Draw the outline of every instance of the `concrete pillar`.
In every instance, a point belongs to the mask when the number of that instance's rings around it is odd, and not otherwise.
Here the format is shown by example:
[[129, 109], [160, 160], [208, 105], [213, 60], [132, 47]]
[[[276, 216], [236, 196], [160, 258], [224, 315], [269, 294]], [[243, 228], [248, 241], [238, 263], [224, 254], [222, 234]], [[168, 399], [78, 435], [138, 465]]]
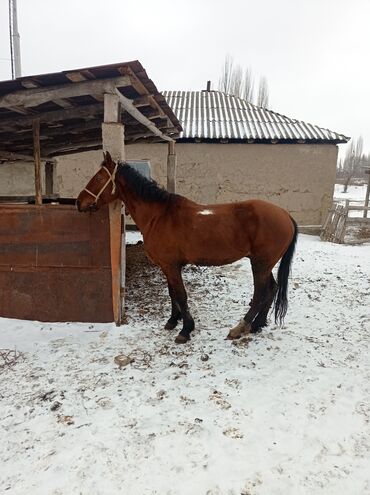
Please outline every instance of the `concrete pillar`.
[[[118, 200], [109, 204], [110, 240], [111, 267], [112, 281], [112, 300], [114, 320], [117, 326], [121, 324], [124, 312], [125, 280], [125, 265], [126, 261], [125, 252], [125, 230], [124, 217], [122, 214], [122, 202]], [[124, 150], [124, 127], [120, 122], [120, 106], [119, 97], [114, 94], [104, 94], [104, 122], [102, 125], [102, 135], [103, 151], [108, 151], [115, 162], [124, 160], [125, 155]]]

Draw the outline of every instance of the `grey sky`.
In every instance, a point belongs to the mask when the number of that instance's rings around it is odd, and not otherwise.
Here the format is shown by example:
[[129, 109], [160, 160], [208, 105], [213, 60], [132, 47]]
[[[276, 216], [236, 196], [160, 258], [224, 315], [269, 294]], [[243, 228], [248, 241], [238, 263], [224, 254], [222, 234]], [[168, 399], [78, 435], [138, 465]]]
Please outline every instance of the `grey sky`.
[[[216, 90], [225, 54], [230, 54], [239, 65], [251, 68], [255, 77], [266, 75], [270, 91], [270, 109], [353, 137], [363, 136], [366, 152], [370, 153], [370, 0], [185, 0], [181, 2], [175, 0], [18, 0], [19, 29], [21, 37], [22, 73], [26, 75], [139, 59], [159, 90], [204, 90], [208, 79]], [[10, 79], [9, 48], [8, 19], [8, 0], [0, 0], [0, 79]]]

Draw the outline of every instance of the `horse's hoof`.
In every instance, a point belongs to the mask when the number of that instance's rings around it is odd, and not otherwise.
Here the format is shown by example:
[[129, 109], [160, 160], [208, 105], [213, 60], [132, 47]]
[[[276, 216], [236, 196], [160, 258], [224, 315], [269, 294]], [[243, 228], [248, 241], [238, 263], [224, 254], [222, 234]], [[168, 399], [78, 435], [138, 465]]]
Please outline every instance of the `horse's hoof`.
[[168, 320], [164, 328], [167, 330], [172, 330], [177, 326], [178, 322], [178, 321], [173, 322], [175, 321]]
[[257, 334], [257, 333], [261, 333], [263, 329], [263, 327], [261, 326], [259, 327], [252, 327], [250, 331], [250, 333]]
[[175, 339], [175, 343], [178, 344], [183, 344], [189, 341], [190, 340], [190, 336], [186, 336], [179, 334]]
[[246, 323], [244, 320], [241, 320], [235, 327], [230, 330], [228, 335], [227, 338], [228, 340], [232, 340], [241, 338], [242, 335], [247, 334], [251, 332], [251, 325]]

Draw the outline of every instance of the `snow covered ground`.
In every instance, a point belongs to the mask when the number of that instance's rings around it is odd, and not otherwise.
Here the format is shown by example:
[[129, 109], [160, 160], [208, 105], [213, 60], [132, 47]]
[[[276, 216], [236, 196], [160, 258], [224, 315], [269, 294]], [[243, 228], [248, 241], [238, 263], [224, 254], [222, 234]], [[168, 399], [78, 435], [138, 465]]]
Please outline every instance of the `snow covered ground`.
[[[343, 193], [343, 184], [335, 184], [334, 195], [334, 201], [338, 202], [344, 205], [346, 200], [351, 201], [351, 206], [364, 206], [365, 199], [367, 186], [366, 185], [358, 186], [352, 185], [348, 186], [347, 192]], [[362, 217], [364, 212], [360, 210], [358, 211], [350, 211], [349, 214], [350, 217]]]
[[348, 186], [347, 192], [343, 194], [343, 184], [335, 184], [334, 195], [334, 199], [339, 201], [343, 201], [343, 202], [347, 199], [357, 201], [364, 201], [365, 199], [367, 185], [363, 185], [359, 186], [353, 185]]
[[[235, 342], [224, 340], [230, 328], [244, 313], [251, 294], [251, 277], [248, 259], [224, 267], [186, 268], [184, 277], [189, 288], [190, 304], [197, 326], [190, 343], [178, 347], [173, 341], [176, 334], [162, 329], [170, 310], [166, 289], [160, 273], [148, 266], [146, 274], [130, 278], [127, 319], [127, 325], [121, 327], [99, 324], [51, 324], [0, 319], [0, 349], [17, 349], [25, 355], [13, 368], [0, 367], [0, 493], [49, 495], [94, 494], [161, 495], [300, 495], [333, 494], [370, 495], [370, 245], [348, 246], [321, 242], [317, 237], [300, 235], [290, 288], [290, 305], [284, 328], [278, 328], [272, 323], [263, 333]], [[120, 369], [114, 362], [115, 355], [135, 353], [136, 361]]]

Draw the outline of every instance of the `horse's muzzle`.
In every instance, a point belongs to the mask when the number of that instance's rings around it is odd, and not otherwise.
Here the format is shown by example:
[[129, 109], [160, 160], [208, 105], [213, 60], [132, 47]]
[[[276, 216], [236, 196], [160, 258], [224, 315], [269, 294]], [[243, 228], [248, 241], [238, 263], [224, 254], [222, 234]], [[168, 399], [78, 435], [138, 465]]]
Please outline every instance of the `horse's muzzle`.
[[93, 212], [97, 211], [98, 207], [96, 202], [95, 202], [92, 204], [85, 207], [82, 207], [81, 203], [77, 198], [76, 202], [76, 206], [79, 212], [89, 212], [87, 211]]

